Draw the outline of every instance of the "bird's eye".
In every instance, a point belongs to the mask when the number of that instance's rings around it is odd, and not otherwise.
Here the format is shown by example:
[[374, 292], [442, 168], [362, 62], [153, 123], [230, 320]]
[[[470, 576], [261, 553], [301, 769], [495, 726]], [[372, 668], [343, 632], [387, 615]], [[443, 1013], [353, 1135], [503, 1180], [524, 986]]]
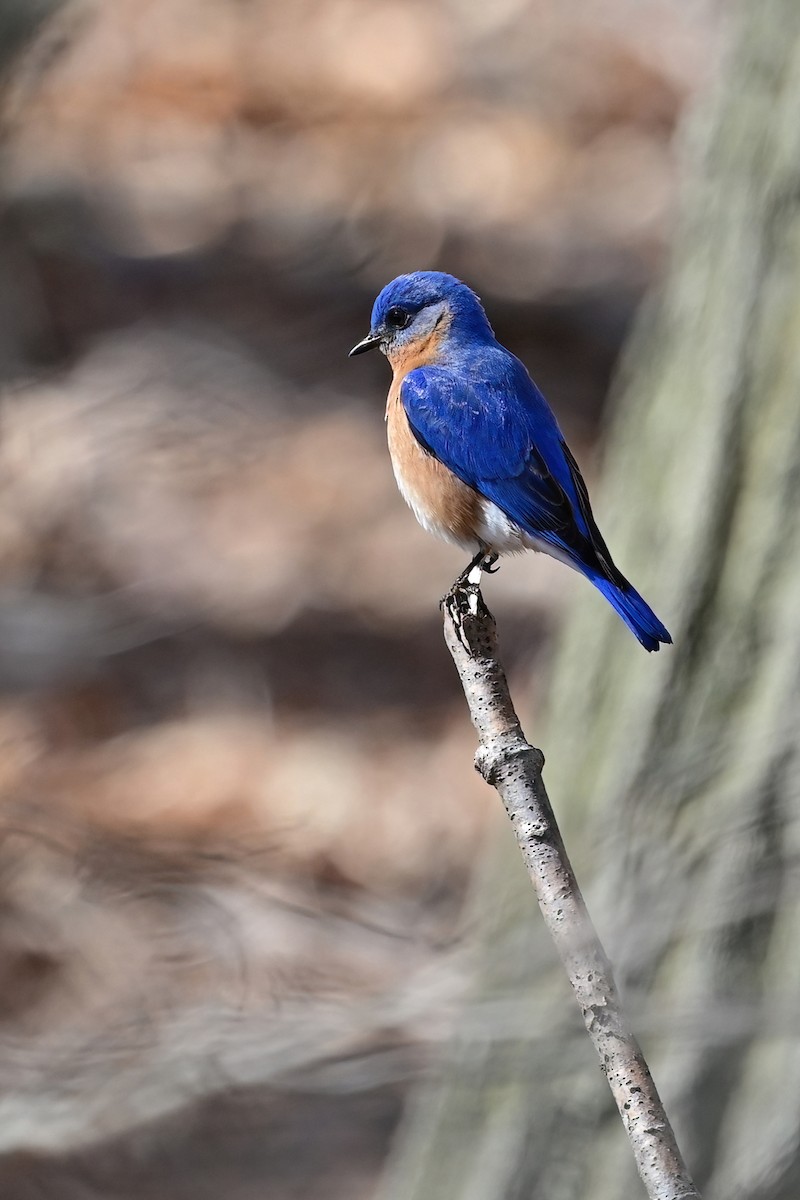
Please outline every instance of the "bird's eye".
[[405, 328], [411, 320], [411, 314], [400, 307], [394, 306], [389, 309], [386, 315], [386, 324], [389, 329], [399, 330]]

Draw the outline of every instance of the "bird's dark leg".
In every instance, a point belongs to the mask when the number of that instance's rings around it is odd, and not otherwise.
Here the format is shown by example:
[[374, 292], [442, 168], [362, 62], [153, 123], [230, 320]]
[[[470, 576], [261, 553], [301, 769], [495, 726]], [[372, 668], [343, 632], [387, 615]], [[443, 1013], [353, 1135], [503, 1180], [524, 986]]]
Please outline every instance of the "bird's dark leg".
[[482, 547], [469, 563], [465, 569], [457, 576], [450, 588], [445, 599], [455, 591], [460, 586], [464, 586], [468, 584], [470, 575], [476, 567], [485, 570], [484, 564], [489, 557], [495, 562], [496, 556], [487, 555], [486, 550]]
[[475, 617], [482, 611], [486, 611], [480, 589], [482, 571], [494, 573], [498, 555], [481, 546], [480, 550], [455, 580], [448, 592], [441, 600], [440, 605], [448, 614], [453, 624], [459, 639], [467, 651], [471, 650], [464, 621], [470, 617]]

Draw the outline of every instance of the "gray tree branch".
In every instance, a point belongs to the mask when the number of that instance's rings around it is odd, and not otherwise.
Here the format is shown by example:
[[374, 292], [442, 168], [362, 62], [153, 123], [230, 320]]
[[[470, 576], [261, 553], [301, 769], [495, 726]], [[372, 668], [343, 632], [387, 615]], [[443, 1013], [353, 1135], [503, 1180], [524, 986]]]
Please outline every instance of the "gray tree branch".
[[452, 593], [444, 607], [444, 637], [456, 666], [479, 739], [475, 768], [498, 791], [510, 820], [546, 925], [568, 976], [627, 1133], [643, 1183], [651, 1200], [689, 1200], [700, 1196], [686, 1168], [647, 1063], [622, 1011], [610, 964], [591, 921], [562, 840], [542, 779], [543, 753], [527, 743], [512, 702], [505, 673], [499, 659], [495, 623], [480, 594], [480, 568], [474, 568], [467, 585]]

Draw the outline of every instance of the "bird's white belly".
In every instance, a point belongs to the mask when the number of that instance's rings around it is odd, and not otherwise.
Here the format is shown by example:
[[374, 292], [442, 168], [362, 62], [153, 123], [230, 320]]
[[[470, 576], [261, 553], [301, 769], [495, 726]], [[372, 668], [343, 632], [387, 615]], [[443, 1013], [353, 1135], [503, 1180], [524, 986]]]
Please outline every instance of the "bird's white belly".
[[476, 533], [480, 540], [498, 554], [513, 553], [529, 548], [530, 540], [523, 530], [514, 522], [493, 501], [481, 496], [478, 502], [478, 519]]
[[493, 502], [485, 497], [479, 497], [479, 520], [476, 532], [481, 541], [494, 552], [500, 555], [530, 550], [548, 554], [576, 570], [575, 565], [565, 553], [543, 540], [525, 531]]

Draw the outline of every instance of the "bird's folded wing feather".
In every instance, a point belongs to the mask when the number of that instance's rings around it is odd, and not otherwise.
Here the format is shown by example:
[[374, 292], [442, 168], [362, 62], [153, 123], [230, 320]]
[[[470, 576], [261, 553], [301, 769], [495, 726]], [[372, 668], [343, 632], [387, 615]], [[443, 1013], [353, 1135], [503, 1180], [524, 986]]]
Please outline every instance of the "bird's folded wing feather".
[[606, 550], [593, 519], [585, 486], [549, 406], [518, 359], [499, 349], [494, 356], [457, 372], [445, 366], [424, 366], [409, 373], [402, 384], [401, 397], [411, 428], [421, 445], [447, 466], [460, 479], [499, 506], [519, 526], [581, 562], [594, 562]]

